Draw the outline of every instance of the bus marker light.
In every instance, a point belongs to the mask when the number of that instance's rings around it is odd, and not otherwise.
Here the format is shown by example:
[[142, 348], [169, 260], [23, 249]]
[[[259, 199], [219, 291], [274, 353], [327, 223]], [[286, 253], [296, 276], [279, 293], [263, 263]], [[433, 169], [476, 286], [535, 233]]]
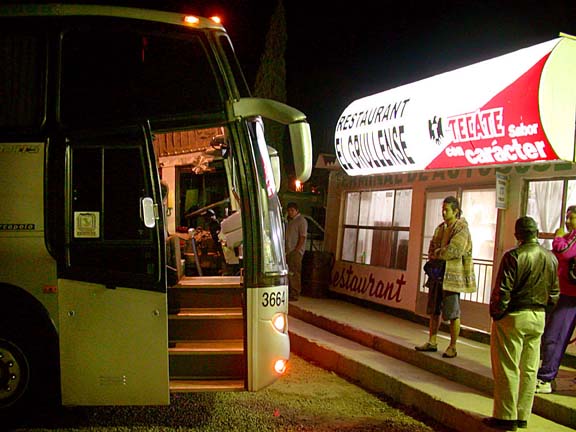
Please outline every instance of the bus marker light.
[[184, 22], [188, 24], [198, 24], [200, 21], [198, 17], [189, 15], [184, 17]]
[[280, 359], [276, 361], [274, 365], [274, 370], [279, 374], [283, 374], [286, 370], [287, 361], [283, 359]]
[[272, 323], [275, 329], [282, 333], [285, 333], [287, 326], [287, 322], [285, 314], [281, 313], [277, 313], [272, 319]]
[[216, 16], [213, 16], [209, 18], [214, 22], [218, 24], [222, 24], [220, 23], [222, 22], [220, 17]]
[[42, 290], [43, 293], [46, 294], [53, 294], [57, 293], [57, 286], [55, 285], [43, 285]]

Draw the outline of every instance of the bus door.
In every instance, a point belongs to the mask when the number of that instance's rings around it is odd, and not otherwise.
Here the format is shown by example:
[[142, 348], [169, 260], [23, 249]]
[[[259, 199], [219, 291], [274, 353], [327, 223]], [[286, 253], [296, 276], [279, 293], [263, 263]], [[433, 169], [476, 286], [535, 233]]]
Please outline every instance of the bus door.
[[160, 405], [169, 403], [169, 389], [164, 227], [161, 194], [149, 126], [105, 132], [69, 134], [57, 145], [65, 161], [60, 212], [63, 228], [58, 235], [62, 237], [58, 265], [58, 281], [62, 398], [63, 405]]

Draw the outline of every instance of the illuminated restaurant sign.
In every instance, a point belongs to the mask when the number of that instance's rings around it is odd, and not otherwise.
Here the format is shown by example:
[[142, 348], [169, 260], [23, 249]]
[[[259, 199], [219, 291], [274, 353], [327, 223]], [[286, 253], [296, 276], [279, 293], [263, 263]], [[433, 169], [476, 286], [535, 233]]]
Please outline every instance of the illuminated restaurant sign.
[[562, 37], [492, 59], [356, 100], [345, 109], [337, 123], [335, 133], [335, 151], [340, 164], [349, 176], [437, 169], [465, 168], [499, 164], [524, 163], [561, 160], [574, 161], [574, 131], [576, 116], [576, 39], [562, 34]]

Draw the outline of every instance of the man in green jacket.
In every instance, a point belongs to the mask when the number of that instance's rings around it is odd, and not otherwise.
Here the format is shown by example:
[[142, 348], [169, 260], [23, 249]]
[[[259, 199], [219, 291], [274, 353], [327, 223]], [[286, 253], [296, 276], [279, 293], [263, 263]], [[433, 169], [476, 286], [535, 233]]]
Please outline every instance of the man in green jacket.
[[453, 196], [448, 196], [443, 200], [442, 211], [443, 222], [437, 226], [429, 245], [428, 256], [429, 261], [425, 267], [426, 271], [432, 263], [440, 265], [440, 271], [429, 272], [426, 285], [429, 289], [427, 311], [430, 316], [429, 329], [429, 340], [425, 344], [415, 347], [416, 351], [437, 352], [437, 335], [440, 323], [440, 314], [445, 321], [450, 321], [450, 344], [443, 354], [444, 358], [453, 358], [457, 356], [456, 346], [460, 330], [460, 292], [468, 293], [476, 291], [476, 283], [472, 259], [472, 241], [467, 221], [462, 217], [462, 212], [458, 199]]

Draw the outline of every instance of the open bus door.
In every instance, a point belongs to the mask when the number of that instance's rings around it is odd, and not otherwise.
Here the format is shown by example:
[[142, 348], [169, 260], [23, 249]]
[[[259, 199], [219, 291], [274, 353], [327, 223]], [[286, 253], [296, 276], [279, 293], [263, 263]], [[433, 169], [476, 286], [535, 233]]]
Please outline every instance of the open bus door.
[[61, 248], [58, 258], [58, 280], [62, 401], [64, 405], [157, 405], [169, 403], [168, 356], [164, 226], [161, 193], [149, 126], [69, 134], [54, 147], [65, 152], [65, 175], [61, 182], [63, 199], [58, 210], [63, 220]]

